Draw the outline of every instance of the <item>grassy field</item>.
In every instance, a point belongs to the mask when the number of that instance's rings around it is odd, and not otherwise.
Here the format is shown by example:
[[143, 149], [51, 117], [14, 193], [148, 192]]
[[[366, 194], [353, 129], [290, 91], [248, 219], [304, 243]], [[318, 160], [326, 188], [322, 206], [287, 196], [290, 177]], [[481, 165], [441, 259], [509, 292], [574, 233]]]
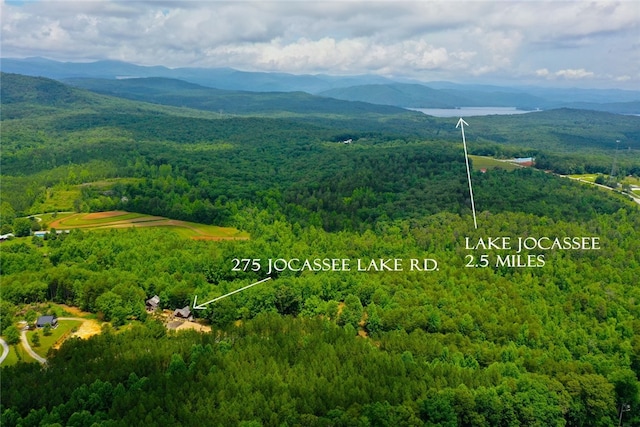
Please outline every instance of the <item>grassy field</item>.
[[48, 224], [54, 221], [60, 220], [74, 214], [73, 212], [66, 212], [64, 213], [52, 213], [36, 214], [35, 216], [41, 219], [44, 223]]
[[120, 221], [131, 222], [150, 220], [157, 218], [148, 215], [136, 213], [130, 213], [122, 211], [111, 211], [109, 212], [103, 212], [87, 214], [84, 213], [70, 216], [61, 220], [59, 224], [64, 224], [65, 227], [76, 227], [89, 226], [93, 227], [118, 222]]
[[28, 355], [26, 351], [23, 348], [21, 344], [15, 346], [10, 346], [10, 350], [5, 360], [3, 361], [2, 366], [8, 366], [16, 364], [19, 361], [30, 363], [32, 362], [35, 363], [36, 361]]
[[[58, 327], [51, 329], [52, 334], [46, 337], [41, 329], [35, 330], [31, 330], [27, 332], [27, 338], [33, 350], [39, 355], [46, 358], [48, 350], [52, 347], [60, 340], [64, 340], [66, 336], [71, 334], [73, 329], [79, 328], [82, 323], [81, 321], [69, 320], [59, 320]], [[32, 338], [36, 331], [40, 337], [40, 346], [36, 347], [33, 345]]]
[[112, 189], [116, 184], [120, 184], [124, 185], [131, 184], [141, 181], [143, 178], [114, 178], [74, 185], [62, 184], [47, 188], [45, 193], [44, 200], [34, 204], [29, 211], [29, 213], [71, 211], [74, 209], [74, 202], [80, 199], [82, 188], [93, 188], [102, 191], [106, 191]]
[[513, 163], [499, 160], [490, 157], [473, 155], [468, 155], [472, 162], [472, 167], [474, 171], [479, 171], [482, 169], [490, 170], [493, 169], [501, 169], [505, 170], [510, 171], [517, 169], [521, 167]]
[[640, 186], [640, 178], [639, 178], [632, 176], [628, 176], [624, 178], [621, 183], [623, 184], [627, 184], [631, 185]]
[[86, 229], [110, 229], [137, 227], [160, 227], [176, 232], [182, 236], [199, 240], [247, 239], [249, 235], [234, 228], [201, 224], [136, 213], [121, 211], [110, 211], [106, 212], [86, 213], [74, 214], [54, 219], [49, 223], [49, 227], [59, 230], [65, 230], [77, 228]]
[[596, 178], [597, 178], [598, 174], [578, 174], [574, 175], [568, 175], [572, 178], [593, 183], [594, 183]]
[[34, 213], [39, 212], [71, 211], [74, 207], [74, 201], [80, 198], [81, 192], [79, 186], [73, 186], [68, 188], [56, 187], [47, 189], [45, 195], [44, 201], [35, 204], [29, 211]]

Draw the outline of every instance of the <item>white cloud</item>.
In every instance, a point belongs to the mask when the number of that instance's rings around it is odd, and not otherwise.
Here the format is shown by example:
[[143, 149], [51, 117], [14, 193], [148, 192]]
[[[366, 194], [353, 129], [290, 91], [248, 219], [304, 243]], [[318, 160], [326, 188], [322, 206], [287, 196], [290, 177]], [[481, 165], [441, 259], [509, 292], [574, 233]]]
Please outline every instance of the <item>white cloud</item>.
[[[38, 55], [60, 60], [119, 59], [145, 65], [188, 66], [228, 66], [250, 70], [266, 70], [301, 73], [334, 72], [355, 74], [365, 72], [458, 80], [474, 75], [498, 80], [506, 77], [588, 81], [606, 75], [625, 75], [640, 65], [640, 46], [638, 42], [640, 9], [635, 1], [468, 1], [410, 1], [396, 2], [374, 1], [266, 1], [258, 2], [236, 1], [67, 1], [44, 0], [20, 4], [1, 2], [0, 7], [3, 56], [25, 57]], [[640, 83], [639, 76], [633, 75], [627, 80], [617, 80], [628, 86]]]
[[559, 77], [570, 79], [581, 79], [595, 76], [593, 72], [586, 71], [585, 69], [564, 69], [556, 72], [555, 75]]

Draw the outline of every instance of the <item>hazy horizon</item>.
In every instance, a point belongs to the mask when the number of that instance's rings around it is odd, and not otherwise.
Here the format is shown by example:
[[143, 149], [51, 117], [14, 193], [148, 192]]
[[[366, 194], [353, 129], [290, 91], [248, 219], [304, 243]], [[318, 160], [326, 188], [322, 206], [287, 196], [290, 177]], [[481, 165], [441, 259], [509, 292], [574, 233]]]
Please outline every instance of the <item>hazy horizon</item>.
[[447, 81], [472, 84], [525, 85], [556, 87], [637, 89], [640, 85], [640, 5], [634, 2], [496, 1], [328, 2], [282, 1], [255, 2], [189, 1], [145, 1], [129, 2], [104, 0], [83, 2], [46, 0], [30, 1], [3, 1], [0, 5], [2, 20], [2, 58], [42, 57], [63, 62], [89, 62], [103, 60], [117, 60], [144, 66], [215, 68], [228, 67], [244, 71], [277, 72], [293, 74], [376, 75], [396, 80]]

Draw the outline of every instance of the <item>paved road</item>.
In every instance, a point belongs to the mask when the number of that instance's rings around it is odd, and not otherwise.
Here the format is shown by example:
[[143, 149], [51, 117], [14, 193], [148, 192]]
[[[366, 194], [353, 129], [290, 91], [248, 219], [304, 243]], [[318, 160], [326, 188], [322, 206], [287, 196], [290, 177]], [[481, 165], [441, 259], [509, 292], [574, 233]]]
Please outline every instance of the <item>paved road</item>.
[[0, 357], [0, 365], [4, 361], [7, 356], [9, 352], [9, 347], [7, 343], [1, 338], [0, 339], [0, 345], [2, 346], [3, 350], [2, 354]]
[[30, 356], [42, 364], [46, 364], [47, 363], [46, 359], [40, 356], [36, 353], [34, 352], [29, 343], [26, 336], [26, 331], [24, 330], [22, 331], [21, 332], [21, 338], [22, 344], [24, 348]]

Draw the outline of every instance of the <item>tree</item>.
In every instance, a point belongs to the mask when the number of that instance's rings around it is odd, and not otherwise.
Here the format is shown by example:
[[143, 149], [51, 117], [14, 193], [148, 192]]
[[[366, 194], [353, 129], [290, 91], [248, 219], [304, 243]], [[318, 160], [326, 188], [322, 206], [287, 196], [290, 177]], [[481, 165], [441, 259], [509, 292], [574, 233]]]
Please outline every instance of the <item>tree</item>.
[[25, 313], [25, 320], [30, 324], [34, 323], [37, 318], [37, 314], [32, 308]]
[[38, 332], [36, 330], [32, 336], [31, 340], [34, 347], [39, 347], [40, 345], [40, 337]]
[[51, 325], [50, 323], [46, 323], [43, 328], [43, 335], [45, 336], [49, 336], [52, 334], [51, 329]]
[[4, 332], [5, 339], [8, 344], [11, 345], [17, 345], [20, 341], [20, 333], [17, 328], [13, 325], [8, 327], [7, 327]]
[[13, 222], [13, 227], [14, 233], [16, 237], [23, 237], [31, 235], [31, 220], [27, 218], [16, 218]]
[[338, 322], [341, 325], [351, 324], [353, 328], [357, 330], [361, 319], [363, 314], [363, 308], [359, 298], [353, 294], [349, 294], [345, 299], [343, 307], [339, 317]]
[[3, 225], [8, 225], [12, 224], [16, 216], [15, 211], [12, 206], [8, 202], [4, 201], [4, 202], [0, 203], [0, 225], [5, 226]]

